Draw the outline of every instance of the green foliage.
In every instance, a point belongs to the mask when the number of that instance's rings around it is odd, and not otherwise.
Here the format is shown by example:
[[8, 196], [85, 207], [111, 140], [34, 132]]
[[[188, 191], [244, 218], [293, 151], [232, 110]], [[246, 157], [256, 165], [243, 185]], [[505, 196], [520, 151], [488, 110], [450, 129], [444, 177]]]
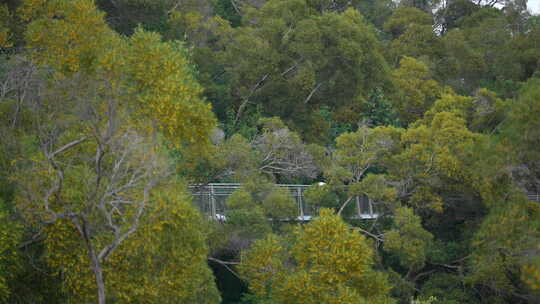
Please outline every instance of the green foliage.
[[473, 241], [474, 252], [470, 264], [472, 270], [468, 280], [477, 283], [481, 282], [493, 289], [510, 293], [523, 288], [520, 282], [513, 279], [519, 277], [520, 269], [525, 261], [527, 261], [526, 254], [527, 250], [535, 250], [538, 243], [538, 225], [540, 218], [540, 210], [536, 203], [532, 203], [523, 198], [521, 194], [516, 193], [509, 196], [506, 201], [501, 201], [494, 203], [490, 213], [483, 222]]
[[477, 301], [468, 287], [464, 285], [462, 280], [459, 276], [450, 274], [441, 273], [433, 276], [426, 282], [424, 284], [420, 293], [422, 299], [436, 298], [435, 303], [453, 304], [466, 303], [477, 303]]
[[248, 182], [244, 185], [244, 188], [237, 190], [228, 198], [226, 204], [229, 209], [234, 210], [249, 210], [257, 206], [263, 212], [264, 216], [277, 220], [292, 218], [296, 215], [296, 204], [294, 200], [287, 191], [276, 186], [268, 183], [261, 179]]
[[334, 157], [336, 161], [337, 168], [333, 170], [335, 173], [329, 172], [329, 178], [339, 180], [357, 182], [366, 174], [368, 169], [377, 165], [384, 161], [397, 147], [401, 133], [400, 129], [389, 127], [384, 127], [370, 128], [363, 126], [353, 133], [345, 133], [337, 138], [337, 149]]
[[433, 237], [432, 234], [425, 230], [422, 226], [420, 217], [414, 214], [412, 209], [405, 207], [401, 207], [396, 210], [394, 220], [395, 228], [385, 233], [385, 238], [384, 249], [398, 255], [402, 265], [408, 269], [413, 270], [422, 269], [426, 261], [427, 248], [429, 247]]
[[468, 191], [473, 183], [475, 174], [471, 168], [472, 161], [471, 154], [472, 147], [480, 142], [481, 136], [468, 130], [463, 119], [450, 112], [441, 112], [436, 114], [429, 125], [419, 124], [407, 130], [402, 136], [403, 152], [394, 156], [389, 169], [391, 175], [398, 180], [410, 180], [415, 185], [411, 187], [406, 184], [399, 190], [403, 193], [410, 193], [410, 203], [416, 208], [424, 208], [439, 212], [442, 212], [444, 208], [439, 186], [448, 187], [455, 192]]
[[[108, 298], [118, 303], [219, 303], [219, 296], [206, 260], [208, 252], [206, 244], [206, 232], [201, 216], [188, 201], [186, 195], [174, 189], [177, 185], [172, 185], [163, 189], [152, 199], [147, 216], [143, 220], [137, 233], [132, 236], [130, 242], [125, 242], [104, 265], [109, 293]], [[48, 229], [49, 237], [46, 242], [48, 251], [47, 262], [55, 268], [63, 271], [65, 292], [70, 295], [70, 301], [83, 302], [94, 298], [93, 275], [84, 261], [87, 257], [84, 248], [77, 239], [69, 222], [61, 222]]]
[[[322, 209], [320, 218], [297, 230], [291, 244], [272, 235], [263, 240], [257, 241], [250, 250], [243, 255], [240, 271], [249, 283], [250, 289], [257, 298], [262, 301], [275, 301], [281, 303], [392, 303], [393, 301], [387, 296], [389, 289], [384, 275], [372, 269], [373, 261], [373, 252], [364, 237], [354, 230], [350, 230], [340, 218], [327, 210]], [[293, 265], [286, 263], [290, 258], [294, 261]]]
[[381, 88], [374, 90], [367, 99], [363, 101], [362, 112], [362, 120], [367, 123], [373, 126], [399, 126], [399, 122], [397, 118], [397, 114], [395, 110], [392, 106], [392, 102], [388, 96], [387, 97]]
[[398, 37], [403, 34], [408, 30], [410, 26], [415, 24], [420, 25], [427, 25], [431, 26], [432, 22], [432, 19], [430, 15], [416, 8], [407, 6], [401, 6], [395, 10], [393, 14], [389, 20], [384, 24], [384, 30], [390, 33], [395, 37]]
[[410, 57], [404, 57], [400, 62], [400, 66], [392, 74], [394, 82], [397, 88], [397, 92], [393, 99], [394, 107], [398, 110], [398, 115], [402, 124], [407, 125], [422, 117], [425, 111], [427, 111], [442, 92], [442, 89], [437, 82], [431, 78], [430, 71], [427, 65], [420, 61]]
[[365, 18], [377, 28], [382, 29], [383, 25], [386, 21], [392, 14], [395, 7], [395, 3], [390, 0], [368, 0], [366, 1], [360, 1], [357, 6], [359, 10]]
[[[95, 302], [95, 280], [88, 247], [101, 248], [127, 229], [138, 212], [127, 203], [149, 197], [138, 227], [102, 264], [109, 303], [214, 303], [220, 300], [206, 262], [210, 244], [213, 254], [227, 253], [241, 259], [238, 269], [251, 286], [245, 303], [389, 303], [389, 288], [400, 303], [533, 303], [538, 297], [540, 263], [538, 259], [539, 208], [521, 193], [540, 190], [539, 82], [534, 75], [540, 59], [540, 21], [525, 10], [526, 1], [414, 0], [354, 0], [184, 0], [6, 0], [0, 6], [0, 186], [0, 224], [5, 235], [0, 238], [0, 302], [17, 303]], [[147, 184], [116, 191], [120, 184], [168, 176], [174, 169], [166, 156], [174, 156], [177, 173], [189, 183], [241, 182], [244, 186], [226, 200], [226, 221], [206, 222], [191, 206], [180, 185], [155, 184], [155, 191], [146, 191]], [[320, 218], [295, 227], [280, 220], [297, 217], [296, 202], [275, 183], [314, 184], [304, 194], [310, 208], [323, 210]], [[370, 199], [380, 217], [375, 220], [350, 219], [357, 197]], [[350, 228], [323, 208], [332, 208], [359, 229]], [[27, 243], [41, 229], [47, 240]], [[390, 277], [373, 270], [375, 259]], [[107, 196], [105, 208], [95, 204]], [[127, 175], [142, 173], [144, 177], [132, 179]]]
[[320, 208], [339, 208], [340, 198], [338, 194], [334, 191], [330, 185], [324, 184], [312, 184], [304, 193], [304, 198], [307, 204], [317, 209]]
[[534, 77], [522, 88], [521, 93], [517, 101], [512, 104], [508, 122], [505, 123], [504, 128], [505, 137], [509, 139], [513, 146], [517, 148], [519, 152], [518, 156], [523, 162], [531, 164], [531, 170], [539, 171], [534, 168], [539, 168], [535, 165], [540, 159], [540, 152], [533, 147], [538, 145], [540, 138], [540, 134], [537, 128], [532, 127], [540, 124], [538, 115], [540, 112], [540, 88], [539, 90], [540, 79]]
[[461, 96], [451, 92], [443, 94], [425, 114], [422, 121], [425, 122], [432, 120], [435, 114], [441, 112], [450, 112], [463, 119], [467, 122], [468, 128], [472, 131], [480, 133], [492, 133], [496, 127], [497, 129], [503, 120], [504, 120], [508, 105], [493, 92], [487, 89], [479, 89], [473, 97]]
[[279, 117], [295, 129], [299, 129], [308, 137], [313, 138], [320, 137], [321, 133], [315, 133], [316, 129], [312, 128], [313, 116], [320, 107], [327, 106], [335, 111], [334, 118], [337, 122], [355, 123], [359, 118], [354, 100], [367, 96], [371, 90], [388, 84], [388, 70], [381, 54], [381, 46], [375, 36], [373, 29], [365, 23], [364, 19], [357, 11], [350, 9], [338, 12], [332, 12], [322, 9], [326, 4], [302, 1], [289, 1], [274, 0], [266, 2], [260, 9], [247, 8], [241, 26], [233, 29], [221, 27], [219, 37], [224, 42], [235, 41], [224, 45], [225, 50], [218, 55], [226, 73], [232, 76], [231, 84], [236, 124], [249, 104], [260, 104], [265, 115]]
[[228, 238], [236, 236], [246, 240], [260, 239], [262, 238], [272, 231], [268, 218], [264, 215], [263, 210], [259, 207], [254, 206], [248, 209], [234, 209], [226, 211], [227, 221], [225, 229]]
[[18, 246], [22, 238], [22, 228], [19, 222], [13, 220], [8, 206], [0, 196], [0, 301], [5, 301], [9, 298], [11, 291], [9, 287], [9, 281], [14, 279], [20, 270], [21, 262], [21, 258]]
[[8, 21], [10, 17], [10, 13], [7, 6], [5, 5], [1, 5], [0, 8], [0, 20], [3, 20], [0, 24], [0, 48], [7, 48], [12, 46], [12, 43], [10, 41], [11, 36], [10, 31], [8, 27], [9, 25], [7, 21]]
[[241, 23], [241, 17], [237, 11], [236, 10], [233, 3], [231, 1], [225, 0], [217, 0], [217, 2], [215, 6], [216, 14], [222, 18], [230, 22], [231, 26], [235, 27], [240, 25]]

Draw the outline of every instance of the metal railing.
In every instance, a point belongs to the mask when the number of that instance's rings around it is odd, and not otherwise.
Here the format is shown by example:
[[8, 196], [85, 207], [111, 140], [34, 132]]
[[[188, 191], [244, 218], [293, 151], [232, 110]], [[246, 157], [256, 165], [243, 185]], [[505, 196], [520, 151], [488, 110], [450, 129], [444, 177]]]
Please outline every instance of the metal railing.
[[527, 193], [527, 196], [530, 201], [540, 202], [540, 193]]
[[[204, 185], [190, 185], [189, 188], [196, 204], [202, 212], [213, 218], [222, 220], [225, 219], [226, 205], [226, 199], [235, 191], [243, 186], [237, 183], [211, 183]], [[295, 220], [302, 221], [310, 221], [316, 214], [316, 209], [304, 200], [304, 192], [311, 185], [291, 184], [277, 184], [276, 186], [287, 189], [289, 193], [295, 200], [297, 207], [297, 216]], [[371, 200], [366, 197], [356, 197], [355, 199], [352, 213], [350, 217], [356, 219], [373, 219], [379, 216]]]

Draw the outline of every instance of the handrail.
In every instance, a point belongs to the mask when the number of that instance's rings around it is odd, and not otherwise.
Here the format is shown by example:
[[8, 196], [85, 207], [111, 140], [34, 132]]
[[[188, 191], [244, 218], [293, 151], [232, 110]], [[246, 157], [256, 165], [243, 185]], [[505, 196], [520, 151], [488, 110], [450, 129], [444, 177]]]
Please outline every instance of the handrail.
[[[206, 184], [193, 184], [188, 186], [193, 196], [198, 198], [200, 210], [219, 220], [223, 220], [225, 216], [219, 212], [225, 213], [225, 208], [224, 201], [218, 202], [219, 197], [221, 201], [225, 197], [230, 195], [243, 185], [239, 183], [210, 183]], [[302, 221], [308, 221], [312, 219], [312, 214], [310, 214], [309, 206], [303, 199], [304, 195], [304, 191], [313, 185], [293, 184], [275, 184], [281, 188], [287, 188], [289, 193], [295, 200], [297, 204], [297, 208], [298, 216], [295, 220]], [[378, 213], [374, 210], [371, 200], [365, 201], [361, 205], [359, 199], [357, 199], [355, 214], [352, 218], [365, 219], [373, 219], [378, 217]], [[365, 203], [369, 204], [366, 207]]]

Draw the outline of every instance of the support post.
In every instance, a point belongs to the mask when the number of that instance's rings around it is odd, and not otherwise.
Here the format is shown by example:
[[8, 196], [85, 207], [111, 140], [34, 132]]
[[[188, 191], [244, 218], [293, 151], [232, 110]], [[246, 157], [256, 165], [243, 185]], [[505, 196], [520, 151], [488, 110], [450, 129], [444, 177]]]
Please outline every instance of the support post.
[[302, 192], [301, 187], [297, 187], [297, 194], [299, 207], [300, 217], [303, 222], [304, 219], [304, 212], [303, 207]]
[[372, 201], [368, 196], [369, 209], [370, 217], [373, 218], [373, 206]]
[[356, 202], [357, 216], [358, 214], [359, 218], [362, 218], [362, 212], [361, 207], [360, 200], [359, 196], [356, 196]]
[[213, 218], [216, 218], [216, 209], [215, 196], [214, 187], [211, 183], [210, 188], [210, 194], [211, 200], [210, 198], [211, 208], [211, 214]]

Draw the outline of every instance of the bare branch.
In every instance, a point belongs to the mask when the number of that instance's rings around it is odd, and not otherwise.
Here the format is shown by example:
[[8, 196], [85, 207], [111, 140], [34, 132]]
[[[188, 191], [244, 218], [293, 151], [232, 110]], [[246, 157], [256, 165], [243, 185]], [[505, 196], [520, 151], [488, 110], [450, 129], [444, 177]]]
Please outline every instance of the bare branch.
[[313, 96], [316, 93], [323, 83], [321, 81], [320, 84], [319, 82], [313, 90], [312, 90], [304, 101], [304, 104], [307, 104]]
[[238, 265], [241, 263], [233, 262], [228, 262], [217, 259], [216, 258], [208, 257], [208, 260], [215, 262], [223, 266], [224, 267], [236, 277], [241, 280], [243, 280], [238, 274], [229, 267], [229, 265]]
[[52, 159], [53, 158], [57, 155], [85, 141], [86, 139], [86, 137], [82, 137], [82, 138], [75, 140], [65, 145], [51, 154], [51, 155], [48, 157]]
[[244, 109], [247, 105], [249, 102], [249, 100], [254, 93], [262, 86], [265, 81], [269, 76], [267, 72], [260, 80], [251, 90], [248, 96], [244, 97], [244, 99], [238, 110], [235, 120], [234, 125], [238, 122], [242, 114]]
[[341, 215], [341, 214], [344, 209], [354, 197], [355, 196], [350, 196], [342, 205], [337, 213], [337, 215]]

